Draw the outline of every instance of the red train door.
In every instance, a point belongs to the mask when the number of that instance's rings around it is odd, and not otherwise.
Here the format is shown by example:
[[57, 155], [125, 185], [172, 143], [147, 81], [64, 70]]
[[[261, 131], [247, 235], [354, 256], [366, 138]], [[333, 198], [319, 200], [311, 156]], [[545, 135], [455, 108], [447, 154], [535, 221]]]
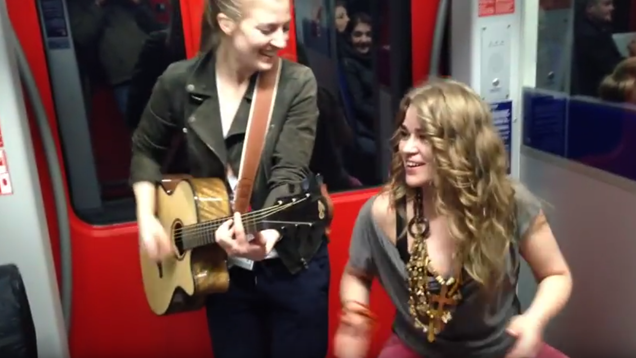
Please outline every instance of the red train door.
[[[73, 302], [70, 343], [74, 358], [90, 357], [94, 354], [167, 357], [178, 356], [212, 356], [203, 312], [163, 317], [155, 317], [147, 307], [139, 276], [137, 232], [132, 194], [127, 185], [130, 135], [124, 115], [119, 107], [125, 82], [115, 76], [100, 56], [99, 42], [86, 22], [96, 2], [79, 0], [8, 1], [11, 19], [35, 76], [51, 123], [59, 135], [59, 148], [64, 164], [71, 210], [67, 213], [55, 213], [41, 144], [35, 135], [34, 142], [52, 242], [59, 266], [56, 214], [70, 217], [73, 261]], [[392, 131], [392, 117], [399, 99], [408, 87], [424, 78], [428, 71], [438, 1], [399, 2], [384, 0], [349, 0], [345, 5], [351, 25], [356, 13], [366, 13], [371, 19], [368, 28], [350, 29], [344, 33], [337, 33], [336, 24], [340, 21], [337, 1], [299, 1], [293, 1], [295, 18], [290, 37], [290, 45], [284, 56], [304, 62], [313, 69], [321, 86], [342, 105], [344, 126], [350, 134], [338, 149], [348, 181], [340, 193], [334, 195], [336, 210], [330, 249], [332, 257], [331, 316], [332, 334], [337, 323], [339, 279], [347, 258], [348, 242], [357, 210], [377, 189], [386, 176], [389, 160], [387, 139]], [[353, 34], [367, 37], [373, 50], [369, 69], [373, 79], [371, 94], [374, 111], [379, 114], [371, 122], [371, 134], [353, 128], [358, 119], [352, 103], [356, 98], [344, 93], [347, 80], [338, 41], [351, 42]], [[159, 26], [154, 32], [160, 40], [162, 26], [180, 24], [170, 31], [183, 31], [181, 50], [192, 57], [197, 49], [203, 0], [154, 1], [150, 10]], [[381, 329], [378, 338], [384, 338], [390, 330], [392, 313], [385, 296], [378, 290], [373, 305], [381, 314]], [[178, 59], [178, 54], [154, 58], [165, 63]], [[363, 135], [378, 141], [374, 147], [365, 147]], [[357, 166], [359, 158], [369, 158], [368, 168]], [[121, 57], [121, 61], [135, 63], [135, 59]]]

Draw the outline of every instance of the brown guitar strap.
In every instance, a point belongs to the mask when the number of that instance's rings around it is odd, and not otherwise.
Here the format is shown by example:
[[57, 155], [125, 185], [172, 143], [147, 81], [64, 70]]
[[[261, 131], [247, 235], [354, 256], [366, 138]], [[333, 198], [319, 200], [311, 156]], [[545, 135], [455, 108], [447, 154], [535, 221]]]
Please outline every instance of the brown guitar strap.
[[260, 164], [261, 156], [272, 115], [277, 92], [282, 64], [281, 58], [276, 58], [274, 65], [270, 70], [259, 74], [257, 80], [249, 115], [243, 147], [241, 162], [235, 196], [234, 203], [234, 212], [245, 213], [249, 209], [252, 191], [256, 175]]

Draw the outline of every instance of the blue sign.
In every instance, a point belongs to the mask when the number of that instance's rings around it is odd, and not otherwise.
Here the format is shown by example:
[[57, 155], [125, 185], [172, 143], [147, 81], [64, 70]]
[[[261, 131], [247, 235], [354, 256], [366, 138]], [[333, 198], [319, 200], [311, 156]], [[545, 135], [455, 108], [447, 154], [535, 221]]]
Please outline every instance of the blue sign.
[[48, 49], [69, 49], [70, 45], [69, 30], [68, 32], [64, 3], [62, 0], [40, 0], [40, 11], [43, 22], [43, 31], [47, 39]]
[[508, 170], [509, 175], [512, 163], [511, 151], [512, 123], [512, 101], [503, 101], [505, 102], [491, 103], [490, 105], [493, 118], [493, 122], [505, 146], [508, 156], [508, 161], [509, 165]]
[[523, 134], [523, 144], [535, 149], [566, 158], [567, 152], [567, 134], [566, 121], [568, 113], [568, 101], [567, 97], [544, 93], [530, 89], [525, 89], [523, 95], [524, 99]]

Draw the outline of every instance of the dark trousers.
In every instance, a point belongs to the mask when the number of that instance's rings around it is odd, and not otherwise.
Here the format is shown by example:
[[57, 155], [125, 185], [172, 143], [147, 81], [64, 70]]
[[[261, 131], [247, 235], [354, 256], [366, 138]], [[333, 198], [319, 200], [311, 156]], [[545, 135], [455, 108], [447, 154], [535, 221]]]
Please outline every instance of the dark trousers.
[[313, 259], [309, 262], [308, 267], [293, 275], [285, 267], [280, 259], [271, 259], [255, 263], [252, 272], [236, 266], [230, 269], [230, 286], [228, 292], [209, 296], [206, 306], [209, 329], [212, 341], [214, 358], [325, 358], [328, 350], [328, 298], [330, 275], [330, 264], [326, 244], [323, 245]]

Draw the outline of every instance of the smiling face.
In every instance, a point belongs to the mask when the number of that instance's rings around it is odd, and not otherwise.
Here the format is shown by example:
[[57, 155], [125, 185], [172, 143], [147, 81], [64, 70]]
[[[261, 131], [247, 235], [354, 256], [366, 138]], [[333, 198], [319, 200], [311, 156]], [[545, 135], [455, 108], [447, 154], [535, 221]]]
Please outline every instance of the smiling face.
[[371, 47], [372, 41], [372, 29], [371, 24], [363, 22], [358, 22], [351, 32], [351, 42], [354, 49], [358, 52], [362, 54], [368, 53]]
[[422, 187], [432, 182], [434, 178], [434, 160], [432, 147], [429, 141], [425, 138], [415, 106], [409, 106], [407, 110], [402, 124], [398, 132], [399, 138], [399, 144], [398, 149], [404, 165], [405, 179], [407, 185], [413, 188]]
[[289, 0], [243, 0], [242, 5], [242, 15], [239, 21], [234, 21], [226, 17], [220, 16], [219, 21], [220, 26], [228, 36], [243, 66], [260, 71], [265, 71], [271, 68], [278, 52], [287, 46], [289, 35], [289, 26], [291, 19]]

